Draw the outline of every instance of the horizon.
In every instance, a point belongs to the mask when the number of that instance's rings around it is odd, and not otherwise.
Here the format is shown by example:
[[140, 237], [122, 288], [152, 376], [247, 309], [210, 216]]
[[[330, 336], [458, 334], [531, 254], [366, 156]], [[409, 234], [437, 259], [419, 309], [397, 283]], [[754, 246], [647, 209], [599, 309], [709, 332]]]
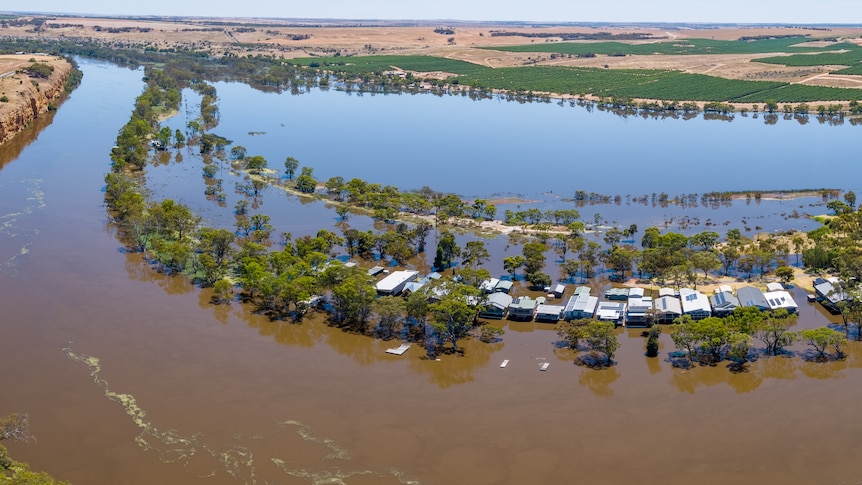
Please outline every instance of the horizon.
[[657, 0], [648, 4], [635, 0], [606, 0], [601, 9], [575, 2], [562, 3], [557, 0], [533, 0], [525, 10], [522, 3], [511, 0], [461, 2], [457, 0], [440, 0], [434, 4], [394, 2], [390, 0], [369, 0], [360, 4], [349, 0], [321, 0], [312, 4], [276, 5], [260, 0], [247, 0], [241, 4], [222, 0], [174, 2], [166, 0], [152, 0], [144, 4], [131, 5], [105, 0], [79, 0], [71, 12], [67, 0], [30, 0], [26, 9], [5, 11], [11, 14], [27, 14], [110, 17], [184, 17], [297, 20], [469, 22], [519, 23], [560, 25], [585, 23], [632, 24], [838, 25], [843, 26], [862, 25], [862, 2], [851, 0], [834, 0], [822, 2], [814, 9], [808, 0], [762, 0], [755, 2], [728, 0], [721, 2], [686, 2], [682, 0]]

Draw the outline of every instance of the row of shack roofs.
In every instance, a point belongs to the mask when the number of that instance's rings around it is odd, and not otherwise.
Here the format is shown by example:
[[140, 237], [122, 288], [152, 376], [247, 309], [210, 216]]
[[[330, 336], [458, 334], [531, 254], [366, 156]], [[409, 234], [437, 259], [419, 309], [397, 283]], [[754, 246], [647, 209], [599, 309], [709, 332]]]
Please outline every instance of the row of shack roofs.
[[[695, 289], [685, 288], [677, 290], [670, 288], [659, 288], [657, 299], [645, 295], [644, 288], [611, 288], [604, 292], [604, 301], [592, 295], [589, 287], [579, 286], [564, 306], [549, 302], [563, 298], [567, 285], [559, 284], [552, 288], [546, 287], [547, 297], [532, 298], [528, 296], [512, 297], [509, 293], [513, 285], [511, 281], [493, 278], [483, 282], [479, 288], [487, 294], [478, 315], [483, 318], [555, 323], [561, 320], [594, 319], [612, 322], [618, 326], [645, 327], [651, 322], [670, 323], [685, 314], [696, 320], [713, 316], [722, 317], [730, 315], [738, 307], [755, 307], [763, 311], [784, 309], [790, 313], [797, 313], [798, 305], [781, 283], [768, 283], [766, 292], [754, 286], [741, 287], [734, 292], [730, 286], [722, 285], [709, 296]], [[396, 296], [417, 291], [430, 282], [443, 277], [438, 273], [431, 273], [420, 279], [418, 271], [406, 270], [389, 272], [382, 267], [376, 266], [367, 271], [372, 276], [388, 273], [374, 285], [380, 296]], [[815, 283], [816, 299], [834, 313], [844, 295], [834, 290], [834, 281], [818, 279]], [[432, 293], [429, 298], [437, 296]]]

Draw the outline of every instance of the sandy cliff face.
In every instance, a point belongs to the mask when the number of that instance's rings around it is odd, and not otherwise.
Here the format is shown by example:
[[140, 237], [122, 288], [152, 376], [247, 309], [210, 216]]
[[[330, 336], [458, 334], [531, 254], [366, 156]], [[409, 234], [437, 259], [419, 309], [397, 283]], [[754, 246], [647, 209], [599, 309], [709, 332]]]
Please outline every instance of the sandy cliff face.
[[0, 76], [4, 76], [0, 81], [0, 96], [4, 96], [8, 101], [0, 103], [0, 146], [6, 142], [28, 126], [35, 119], [49, 111], [49, 106], [57, 102], [64, 94], [64, 84], [70, 74], [72, 67], [68, 62], [60, 58], [40, 56], [36, 58], [38, 62], [46, 62], [55, 68], [47, 79], [32, 77], [18, 70], [30, 64], [29, 60], [34, 56], [25, 56], [24, 60], [18, 60], [5, 58], [0, 64]]

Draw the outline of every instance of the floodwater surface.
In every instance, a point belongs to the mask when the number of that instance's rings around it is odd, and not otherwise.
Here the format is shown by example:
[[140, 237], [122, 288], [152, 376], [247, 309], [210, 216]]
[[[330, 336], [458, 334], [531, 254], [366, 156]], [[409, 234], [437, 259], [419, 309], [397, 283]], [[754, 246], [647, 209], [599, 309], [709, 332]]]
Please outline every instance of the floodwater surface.
[[[58, 110], [51, 124], [24, 133], [32, 142], [0, 148], [0, 300], [3, 310], [0, 319], [0, 413], [30, 412], [35, 444], [8, 443], [13, 456], [76, 484], [228, 483], [468, 484], [577, 483], [856, 483], [862, 480], [862, 443], [855, 404], [862, 384], [862, 344], [850, 343], [846, 360], [817, 365], [797, 357], [760, 358], [744, 373], [731, 373], [724, 365], [677, 370], [666, 359], [673, 346], [668, 334], [661, 336], [661, 357], [646, 359], [640, 331], [619, 329], [622, 345], [613, 368], [597, 371], [574, 365], [571, 353], [554, 345], [557, 339], [553, 325], [499, 322], [507, 329], [499, 343], [465, 342], [466, 355], [427, 360], [416, 347], [399, 357], [384, 353], [396, 343], [377, 341], [326, 326], [322, 315], [313, 315], [300, 324], [271, 321], [238, 304], [211, 306], [209, 293], [183, 280], [159, 274], [138, 254], [125, 252], [106, 220], [101, 189], [111, 147], [141, 88], [141, 73], [84, 60], [84, 82]], [[276, 232], [306, 227], [334, 227], [337, 218], [319, 202], [305, 205], [270, 188], [261, 208], [277, 217]], [[327, 93], [348, 104], [399, 101], [418, 110], [438, 109], [462, 124], [452, 99], [364, 97]], [[186, 198], [200, 208], [216, 206], [191, 194], [204, 194], [199, 161], [190, 155], [184, 162], [150, 168], [156, 191], [171, 186], [157, 175], [165, 167], [187, 167], [195, 187]], [[229, 122], [274, 138], [276, 128], [235, 121], [231, 88], [219, 84], [224, 136]], [[333, 147], [294, 136], [291, 147], [266, 156], [277, 162], [291, 152], [303, 159]], [[794, 290], [801, 312], [799, 328], [818, 327], [833, 319]], [[314, 96], [285, 98], [301, 104], [284, 111], [285, 123], [319, 116]], [[355, 172], [342, 174], [376, 180], [375, 159], [366, 152], [354, 156]], [[387, 151], [403, 118], [375, 130], [379, 154]], [[329, 113], [330, 130], [346, 132], [369, 129]], [[795, 125], [762, 126], [753, 121], [745, 128], [764, 137]], [[819, 136], [843, 141], [845, 128], [831, 127], [802, 142], [815, 144]], [[555, 109], [559, 116], [581, 117], [577, 111], [545, 106], [500, 105], [506, 109]], [[684, 137], [689, 125], [652, 122], [654, 126]], [[822, 181], [824, 185], [848, 185], [858, 171]], [[426, 181], [391, 178], [379, 182], [417, 187]], [[728, 129], [738, 130], [737, 124], [712, 123], [717, 139]], [[435, 134], [434, 126], [417, 122], [415, 131]], [[441, 190], [462, 190], [442, 183], [464, 173], [438, 179]], [[598, 123], [629, 123], [633, 121], [593, 118]], [[747, 137], [738, 144], [760, 151]], [[217, 219], [222, 212], [213, 208], [205, 218]], [[500, 139], [514, 138], [501, 127]], [[372, 224], [357, 217], [350, 224]], [[577, 143], [548, 139], [546, 143]]]

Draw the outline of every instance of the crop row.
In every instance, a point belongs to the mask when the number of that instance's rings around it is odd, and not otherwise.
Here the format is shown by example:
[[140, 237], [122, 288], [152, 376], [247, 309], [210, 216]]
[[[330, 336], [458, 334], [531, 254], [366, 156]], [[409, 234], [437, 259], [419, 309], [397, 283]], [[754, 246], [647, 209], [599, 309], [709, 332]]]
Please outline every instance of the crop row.
[[843, 47], [844, 52], [835, 52], [816, 54], [805, 54], [786, 56], [768, 57], [755, 60], [758, 62], [796, 67], [811, 66], [834, 65], [843, 65], [852, 66], [858, 64], [862, 59], [862, 49], [854, 45], [847, 47]]
[[427, 56], [369, 56], [364, 57], [294, 59], [292, 63], [358, 75], [364, 73], [386, 71], [393, 67], [420, 72], [441, 71], [457, 75], [451, 82], [483, 89], [498, 89], [513, 92], [541, 92], [577, 95], [593, 95], [603, 97], [652, 99], [676, 101], [761, 102], [772, 100], [779, 102], [842, 101], [861, 98], [860, 90], [786, 84], [778, 82], [734, 80], [705, 75], [684, 73], [677, 71], [645, 70], [626, 70], [549, 66], [508, 67], [494, 69], [461, 61]]
[[703, 39], [688, 39], [671, 42], [666, 42], [635, 44], [615, 42], [577, 43], [568, 42], [546, 43], [499, 47], [487, 47], [485, 49], [515, 52], [536, 52], [580, 55], [589, 54], [612, 55], [616, 54], [631, 55], [651, 55], [655, 54], [676, 55], [731, 54], [751, 54], [785, 52], [817, 52], [854, 47], [850, 44], [843, 44], [826, 47], [805, 46], [806, 41], [813, 40], [803, 37], [767, 39], [748, 41], [730, 41]]

